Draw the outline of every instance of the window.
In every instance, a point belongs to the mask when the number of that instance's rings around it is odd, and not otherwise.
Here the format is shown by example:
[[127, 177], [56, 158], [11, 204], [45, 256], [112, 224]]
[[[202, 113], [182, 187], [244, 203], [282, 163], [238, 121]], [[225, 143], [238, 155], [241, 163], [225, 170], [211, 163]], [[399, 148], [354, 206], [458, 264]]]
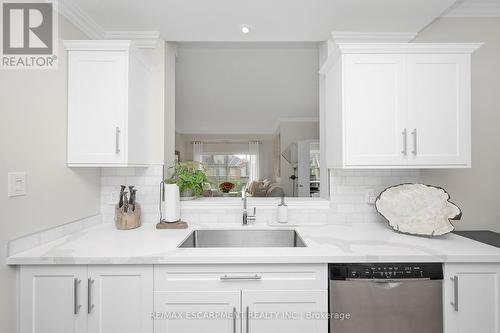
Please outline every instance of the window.
[[207, 175], [213, 190], [218, 190], [220, 183], [227, 181], [234, 183], [235, 187], [230, 191], [235, 192], [240, 192], [241, 190], [249, 181], [250, 166], [252, 155], [244, 153], [210, 153], [204, 152], [201, 156], [202, 163], [204, 164], [207, 169]]

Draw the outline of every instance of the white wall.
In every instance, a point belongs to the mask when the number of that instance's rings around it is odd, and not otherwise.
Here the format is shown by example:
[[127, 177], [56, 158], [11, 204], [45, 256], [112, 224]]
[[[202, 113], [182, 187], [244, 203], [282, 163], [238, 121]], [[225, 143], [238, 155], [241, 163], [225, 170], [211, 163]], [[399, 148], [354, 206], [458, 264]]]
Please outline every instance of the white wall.
[[[59, 68], [55, 70], [0, 70], [0, 210], [2, 214], [0, 220], [0, 254], [2, 258], [0, 268], [0, 332], [12, 333], [16, 331], [16, 283], [14, 268], [3, 265], [6, 254], [6, 244], [9, 239], [99, 213], [100, 205], [99, 169], [71, 169], [66, 167], [67, 92], [67, 55], [60, 42], [59, 59]], [[25, 171], [27, 175], [27, 196], [7, 198], [7, 173], [13, 171]], [[85, 39], [84, 35], [60, 16], [59, 21], [60, 39]]]
[[416, 37], [415, 42], [484, 42], [484, 46], [474, 53], [472, 57], [472, 168], [456, 170], [428, 170], [421, 173], [423, 182], [444, 187], [450, 194], [452, 199], [463, 211], [462, 221], [456, 223], [457, 229], [488, 229], [500, 232], [500, 199], [499, 195], [500, 183], [500, 137], [499, 133], [500, 111], [500, 18], [445, 18], [438, 20], [423, 31]]
[[[151, 139], [152, 145], [151, 149], [153, 156], [153, 163], [162, 165], [164, 162], [164, 128], [165, 124], [164, 115], [168, 115], [167, 108], [169, 104], [166, 105], [164, 96], [167, 91], [165, 84], [166, 82], [166, 75], [169, 74], [165, 69], [166, 64], [168, 64], [168, 60], [165, 55], [166, 43], [160, 41], [156, 48], [145, 48], [140, 51], [145, 55], [152, 70], [152, 87], [151, 91], [152, 99], [152, 105], [153, 111], [150, 125], [151, 131]], [[172, 102], [168, 101], [175, 104], [175, 100]]]
[[319, 106], [318, 73], [319, 67], [318, 52], [318, 43], [178, 43], [178, 56], [176, 70], [176, 130], [185, 133], [250, 133], [254, 134], [271, 133], [278, 118], [303, 117], [319, 117]]
[[175, 160], [175, 141], [176, 101], [176, 61], [177, 47], [176, 43], [166, 42], [164, 47], [165, 51], [165, 95], [164, 132], [164, 137], [162, 143], [164, 154], [165, 176], [169, 176], [169, 172], [173, 170], [168, 168], [173, 165]]

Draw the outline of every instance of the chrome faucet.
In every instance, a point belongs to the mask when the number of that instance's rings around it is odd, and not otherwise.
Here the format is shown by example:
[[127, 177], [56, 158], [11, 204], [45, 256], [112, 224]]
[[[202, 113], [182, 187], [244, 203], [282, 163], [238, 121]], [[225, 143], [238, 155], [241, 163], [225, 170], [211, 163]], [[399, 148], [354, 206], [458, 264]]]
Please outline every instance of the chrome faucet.
[[256, 219], [256, 207], [254, 207], [253, 211], [253, 215], [248, 215], [247, 206], [247, 200], [246, 191], [246, 187], [243, 187], [242, 190], [242, 195], [241, 193], [243, 204], [242, 221], [242, 225], [248, 225], [248, 221], [255, 221]]

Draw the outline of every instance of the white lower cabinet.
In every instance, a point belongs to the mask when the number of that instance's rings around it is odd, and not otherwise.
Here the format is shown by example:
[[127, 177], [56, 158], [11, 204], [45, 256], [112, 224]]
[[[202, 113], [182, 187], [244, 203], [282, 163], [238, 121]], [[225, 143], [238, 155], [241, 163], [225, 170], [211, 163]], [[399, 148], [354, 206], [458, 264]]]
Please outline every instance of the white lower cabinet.
[[314, 333], [327, 332], [328, 326], [328, 321], [317, 319], [317, 316], [327, 312], [328, 307], [327, 300], [327, 292], [322, 290], [312, 290], [298, 291], [294, 290], [272, 291], [252, 291], [242, 291], [243, 317], [243, 332], [248, 333], [252, 333], [256, 332], [263, 333], [285, 332], [290, 333], [304, 333], [302, 332]]
[[499, 305], [500, 297], [500, 264], [444, 264], [444, 289], [443, 293], [444, 315], [444, 333], [500, 333], [500, 309]]
[[151, 317], [153, 302], [153, 271], [152, 266], [109, 266], [88, 266], [88, 287], [87, 292], [88, 305], [87, 309], [88, 317], [88, 332], [95, 333], [151, 333], [153, 329], [153, 322]]
[[[328, 311], [327, 264], [276, 264], [272, 265], [260, 264], [236, 265], [175, 265], [155, 266], [155, 333], [195, 333], [202, 332], [233, 333], [273, 333], [278, 332], [299, 333], [328, 333], [328, 321], [323, 319], [315, 320], [311, 317]], [[231, 316], [235, 312], [237, 316]]]
[[206, 332], [229, 333], [237, 333], [241, 332], [240, 318], [239, 314], [241, 310], [240, 291], [175, 291], [173, 292], [156, 292], [154, 301], [155, 307], [155, 333], [191, 333]]
[[153, 333], [153, 323], [150, 317], [153, 310], [153, 269], [152, 265], [126, 266], [113, 265], [99, 266], [78, 266], [25, 266], [21, 267], [20, 290], [20, 333]]
[[20, 287], [20, 333], [82, 333], [87, 332], [86, 300], [84, 296], [87, 280], [87, 268], [83, 266], [55, 266], [51, 267], [29, 266], [22, 266], [21, 270]]

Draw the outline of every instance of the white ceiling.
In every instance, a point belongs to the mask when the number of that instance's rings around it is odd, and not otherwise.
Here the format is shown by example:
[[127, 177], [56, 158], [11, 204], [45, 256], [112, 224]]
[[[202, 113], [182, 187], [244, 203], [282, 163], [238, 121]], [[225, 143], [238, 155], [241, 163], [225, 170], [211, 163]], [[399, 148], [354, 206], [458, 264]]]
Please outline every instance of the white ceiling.
[[186, 133], [241, 134], [257, 134], [272, 133], [278, 120], [285, 118], [319, 118], [319, 87], [318, 72], [319, 66], [318, 43], [296, 43], [179, 43], [176, 64], [176, 131]]
[[443, 15], [446, 17], [500, 17], [500, 0], [459, 0]]
[[[418, 32], [453, 5], [456, 0], [140, 0], [64, 0], [74, 2], [95, 21], [105, 31], [133, 31], [156, 30], [160, 32], [162, 38], [169, 41], [322, 41], [327, 40], [331, 31], [413, 32]], [[250, 35], [241, 35], [239, 28], [242, 23], [253, 26]]]

